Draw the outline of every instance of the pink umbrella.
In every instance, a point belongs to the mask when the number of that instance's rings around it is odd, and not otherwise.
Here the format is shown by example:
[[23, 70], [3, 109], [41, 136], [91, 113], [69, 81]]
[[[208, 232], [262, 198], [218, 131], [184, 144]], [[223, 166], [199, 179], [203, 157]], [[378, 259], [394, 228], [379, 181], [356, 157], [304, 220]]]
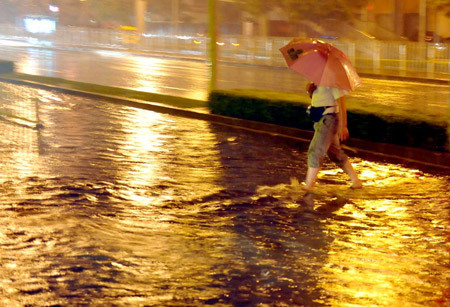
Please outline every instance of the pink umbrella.
[[334, 87], [350, 91], [361, 85], [361, 81], [356, 71], [344, 53], [331, 44], [319, 40], [295, 38], [288, 44], [280, 49], [286, 61], [289, 68], [313, 81], [317, 85]]

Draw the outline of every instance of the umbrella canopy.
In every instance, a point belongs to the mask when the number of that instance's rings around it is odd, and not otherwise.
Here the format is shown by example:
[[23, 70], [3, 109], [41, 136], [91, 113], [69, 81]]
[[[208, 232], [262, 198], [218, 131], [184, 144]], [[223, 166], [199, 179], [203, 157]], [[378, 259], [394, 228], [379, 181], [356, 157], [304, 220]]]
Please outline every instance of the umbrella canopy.
[[304, 38], [294, 38], [290, 43], [280, 49], [284, 57], [289, 68], [313, 81], [317, 85], [334, 87], [350, 91], [361, 85], [361, 81], [356, 71], [344, 53], [333, 45], [319, 40]]

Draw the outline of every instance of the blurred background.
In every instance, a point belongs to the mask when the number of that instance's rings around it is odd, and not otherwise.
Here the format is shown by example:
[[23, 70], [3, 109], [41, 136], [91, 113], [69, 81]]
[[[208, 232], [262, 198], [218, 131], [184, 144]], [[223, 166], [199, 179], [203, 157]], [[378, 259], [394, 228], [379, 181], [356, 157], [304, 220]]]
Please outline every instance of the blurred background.
[[215, 0], [216, 9], [213, 15], [206, 0], [0, 0], [0, 34], [18, 38], [31, 36], [44, 42], [57, 44], [89, 45], [130, 48], [145, 51], [173, 52], [202, 57], [208, 56], [208, 23], [212, 15], [217, 29], [218, 57], [239, 62], [285, 66], [278, 50], [294, 36], [306, 36], [330, 41], [347, 53], [359, 71], [377, 72], [381, 70], [447, 75], [449, 70], [450, 12], [450, 0], [328, 0], [324, 1], [306, 0]]
[[[336, 39], [363, 39], [400, 40], [438, 42], [448, 42], [450, 37], [449, 16], [450, 2], [446, 0], [331, 0], [325, 1], [301, 0], [216, 0], [218, 7], [218, 18], [221, 33], [234, 35], [289, 36], [305, 35], [309, 36]], [[139, 32], [181, 35], [204, 34], [207, 27], [208, 4], [206, 0], [172, 0], [168, 1], [150, 0], [1, 0], [0, 22], [8, 24], [22, 25], [24, 17], [34, 15], [54, 20], [60, 26], [67, 26], [116, 29], [121, 26], [136, 26]]]

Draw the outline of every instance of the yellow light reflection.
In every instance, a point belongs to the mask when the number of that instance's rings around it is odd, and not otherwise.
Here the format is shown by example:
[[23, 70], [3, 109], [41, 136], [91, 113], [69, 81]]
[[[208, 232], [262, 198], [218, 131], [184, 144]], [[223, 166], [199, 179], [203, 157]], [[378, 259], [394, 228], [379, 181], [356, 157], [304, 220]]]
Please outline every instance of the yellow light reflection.
[[[196, 88], [190, 89], [187, 91], [183, 88], [173, 87], [167, 85], [167, 80], [170, 76], [166, 71], [166, 65], [170, 65], [174, 67], [179, 64], [173, 63], [167, 63], [166, 60], [156, 58], [139, 56], [131, 56], [126, 59], [130, 62], [129, 67], [136, 75], [136, 79], [137, 85], [132, 87], [139, 91], [167, 94], [172, 94], [176, 93], [178, 95], [193, 99], [206, 100], [208, 95], [206, 89]], [[187, 74], [184, 78], [190, 78]], [[185, 69], [185, 66], [181, 67]]]
[[[2, 161], [0, 161], [0, 167], [2, 167], [0, 178], [4, 176], [5, 179], [12, 178], [24, 178], [32, 175], [37, 172], [38, 166], [39, 149], [38, 146], [40, 132], [35, 129], [37, 118], [36, 112], [38, 108], [36, 101], [31, 97], [35, 95], [35, 89], [25, 89], [12, 85], [1, 85], [5, 88], [0, 92], [2, 96], [0, 107], [0, 111], [11, 116], [4, 116], [5, 121], [0, 122], [1, 139], [0, 143], [2, 148]], [[24, 120], [15, 120], [15, 117], [23, 119]]]
[[[135, 74], [133, 83], [129, 87], [139, 91], [166, 94], [184, 96], [188, 98], [202, 100], [206, 100], [208, 96], [206, 89], [195, 87], [188, 90], [182, 87], [169, 86], [167, 80], [172, 79], [171, 74], [166, 71], [168, 65], [176, 69], [178, 64], [181, 69], [186, 69], [185, 63], [182, 65], [175, 61], [169, 61], [165, 59], [135, 55], [131, 55], [124, 52], [114, 51], [94, 51], [103, 57], [109, 57], [121, 59], [122, 62], [125, 63], [127, 71]], [[184, 78], [189, 78], [189, 75], [185, 75]], [[202, 43], [199, 41], [194, 41], [194, 43]]]
[[[131, 163], [129, 168], [122, 168], [123, 172], [121, 178], [131, 186], [140, 186], [151, 185], [157, 178], [158, 165], [154, 160], [150, 153], [158, 153], [162, 151], [161, 146], [163, 142], [163, 136], [156, 133], [152, 133], [151, 126], [161, 118], [162, 114], [154, 112], [148, 112], [136, 109], [132, 109], [124, 118], [124, 131], [127, 135], [127, 139], [123, 141], [122, 145], [118, 153], [124, 155]], [[135, 196], [129, 195], [140, 201], [143, 200]], [[140, 157], [148, 157], [148, 160], [144, 160]]]
[[[350, 216], [351, 219], [326, 224], [326, 231], [334, 240], [329, 246], [327, 263], [323, 268], [323, 275], [318, 285], [326, 291], [331, 298], [327, 303], [333, 306], [403, 306], [415, 300], [418, 306], [437, 298], [447, 286], [444, 279], [438, 279], [427, 272], [442, 270], [437, 264], [440, 258], [444, 259], [446, 251], [445, 244], [440, 244], [445, 238], [435, 238], [435, 224], [444, 227], [442, 220], [433, 219], [415, 206], [415, 198], [431, 197], [439, 197], [446, 182], [438, 177], [427, 176], [416, 170], [410, 170], [394, 165], [385, 165], [364, 161], [354, 163], [356, 170], [362, 169], [360, 176], [367, 184], [362, 191], [350, 192], [353, 202], [340, 209], [341, 213]], [[424, 298], [422, 293], [430, 293], [430, 297]], [[430, 248], [434, 251], [430, 257]], [[440, 211], [443, 208], [432, 208]], [[417, 293], [413, 289], [421, 289]]]
[[136, 81], [138, 82], [135, 89], [139, 91], [149, 92], [162, 93], [162, 89], [164, 89], [166, 85], [161, 83], [161, 79], [165, 76], [165, 72], [163, 70], [164, 65], [162, 65], [163, 60], [157, 58], [147, 57], [133, 56], [126, 59], [131, 63], [130, 67], [136, 75]]
[[34, 75], [38, 75], [39, 73], [39, 63], [35, 58], [34, 60], [31, 56], [27, 56], [18, 63], [17, 62], [18, 67], [18, 71], [22, 73]]
[[[126, 184], [133, 187], [132, 192], [127, 190], [121, 191], [129, 198], [141, 205], [148, 205], [169, 200], [181, 195], [185, 198], [192, 197], [197, 197], [202, 193], [210, 193], [218, 188], [216, 182], [221, 173], [216, 171], [219, 167], [218, 154], [215, 148], [214, 138], [211, 134], [210, 139], [198, 139], [198, 131], [204, 131], [201, 135], [208, 135], [208, 122], [195, 121], [197, 128], [188, 130], [178, 126], [178, 120], [172, 120], [167, 115], [139, 109], [129, 109], [120, 120], [126, 136], [118, 150], [118, 154], [122, 155], [127, 162], [121, 167], [120, 178]], [[164, 190], [164, 195], [154, 195], [149, 192], [152, 186], [162, 184], [166, 182], [173, 182], [183, 181], [185, 186], [195, 186], [195, 189], [181, 193], [170, 187]], [[195, 167], [201, 164], [208, 165], [207, 171], [201, 167]], [[183, 163], [176, 163], [177, 160], [186, 161]], [[173, 164], [170, 160], [174, 159]]]

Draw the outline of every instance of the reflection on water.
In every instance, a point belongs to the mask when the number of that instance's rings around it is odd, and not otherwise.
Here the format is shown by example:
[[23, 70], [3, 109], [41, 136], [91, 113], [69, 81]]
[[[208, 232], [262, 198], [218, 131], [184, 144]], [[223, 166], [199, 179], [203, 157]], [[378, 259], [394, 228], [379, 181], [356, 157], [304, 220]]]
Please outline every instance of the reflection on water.
[[[41, 70], [47, 71], [51, 71], [55, 70], [55, 63], [54, 58], [55, 56], [53, 50], [49, 49], [34, 48], [30, 48], [20, 61], [14, 64], [17, 66], [17, 70], [21, 71], [27, 74], [38, 75]], [[39, 57], [39, 61], [35, 61], [35, 57]]]
[[[136, 90], [145, 92], [166, 94], [201, 100], [206, 100], [208, 96], [207, 82], [208, 70], [204, 65], [189, 61], [173, 59], [169, 60], [162, 58], [143, 55], [131, 54], [127, 52], [96, 50], [92, 50], [95, 54], [95, 60], [103, 65], [109, 72], [111, 63], [114, 63], [114, 69], [117, 73], [113, 76], [108, 76], [106, 81], [103, 77], [101, 81], [108, 85], [115, 85], [130, 88]], [[90, 82], [99, 83], [98, 76], [96, 76], [90, 71], [75, 76], [71, 79], [92, 78]], [[83, 56], [89, 59], [94, 59], [86, 52]], [[98, 69], [101, 71], [102, 67]]]
[[[401, 81], [366, 79], [368, 82], [362, 85], [358, 90], [351, 94], [354, 99], [350, 99], [348, 107], [353, 109], [372, 112], [376, 114], [380, 107], [395, 109], [395, 113], [403, 114], [406, 117], [416, 117], [418, 114], [418, 119], [422, 120], [426, 119], [431, 122], [437, 122], [445, 125], [448, 121], [449, 103], [448, 105], [449, 98], [448, 85], [428, 84]], [[365, 102], [361, 105], [361, 101]]]
[[444, 306], [448, 303], [448, 204], [450, 192], [448, 174], [434, 175], [396, 165], [352, 159], [365, 184], [364, 190], [351, 191], [345, 175], [330, 164], [326, 164], [314, 193], [304, 197], [298, 190], [297, 178], [303, 178], [306, 168], [305, 144], [292, 144], [269, 137], [226, 128], [199, 121], [174, 117], [82, 98], [2, 84], [10, 94], [2, 98], [4, 103], [22, 100], [24, 110], [36, 110], [34, 102], [38, 101], [38, 117], [43, 129], [32, 129], [6, 121], [0, 121], [1, 140], [0, 159], [0, 306], [48, 305], [187, 306], [215, 305], [221, 306]]

